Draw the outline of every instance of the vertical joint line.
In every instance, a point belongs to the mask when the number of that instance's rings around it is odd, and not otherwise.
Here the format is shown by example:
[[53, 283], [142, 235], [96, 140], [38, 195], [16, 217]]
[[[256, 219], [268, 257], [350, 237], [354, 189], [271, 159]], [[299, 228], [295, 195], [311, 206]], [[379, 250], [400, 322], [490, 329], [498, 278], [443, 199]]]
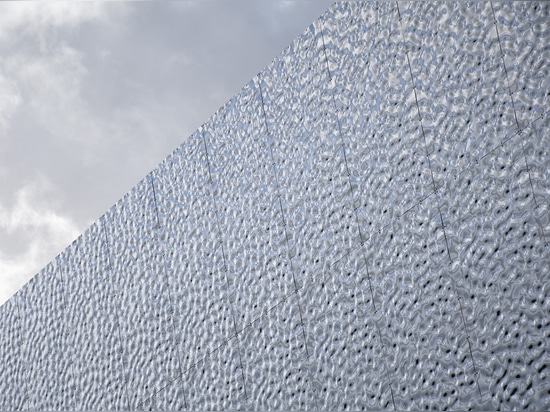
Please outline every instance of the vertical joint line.
[[[237, 347], [239, 354], [239, 358], [241, 369], [241, 375], [243, 382], [243, 386], [245, 394], [246, 400], [248, 397], [246, 386], [246, 382], [244, 378], [244, 372], [240, 350], [240, 346], [238, 338], [238, 334], [235, 321], [235, 312], [233, 308], [233, 302], [230, 302], [234, 325], [235, 334], [235, 339], [237, 339]], [[208, 150], [204, 136], [204, 133], [201, 133], [201, 135], [205, 149], [207, 164], [208, 171], [210, 179], [210, 183], [213, 183], [210, 170], [210, 163], [208, 154]], [[218, 230], [220, 235], [222, 233], [218, 214], [218, 210], [216, 200], [212, 194], [212, 199], [214, 206], [214, 208]], [[220, 243], [221, 247], [222, 257], [224, 263], [225, 275], [225, 279], [228, 283], [227, 272], [227, 263], [224, 248], [223, 242], [220, 238]], [[225, 341], [226, 344], [229, 340]]]
[[[427, 143], [420, 110], [417, 96], [414, 76], [412, 71], [412, 67], [408, 53], [406, 51], [406, 56], [414, 92], [415, 100], [420, 123], [422, 133], [423, 137], [426, 155], [427, 158], [431, 176], [433, 188], [436, 195], [436, 199], [439, 213], [445, 240], [446, 248], [450, 262], [452, 263], [452, 259], [450, 253], [445, 227], [443, 222], [442, 215], [439, 203], [439, 197], [437, 194], [437, 188], [435, 182], [433, 171], [430, 158], [428, 151], [428, 147]], [[401, 20], [398, 2], [396, 1], [398, 13]]]
[[[506, 65], [504, 58], [504, 55], [498, 29], [498, 25], [492, 1], [490, 3], [492, 11], [497, 38], [502, 58], [503, 65], [505, 72], [506, 79], [508, 87], [508, 91], [510, 96], [511, 101], [516, 125], [518, 132], [521, 131], [520, 125], [518, 119], [512, 92], [511, 85]], [[530, 184], [535, 205], [536, 208], [537, 206], [536, 198], [535, 194], [530, 171], [528, 164], [526, 151], [525, 150], [525, 146], [522, 137], [522, 150], [524, 155], [525, 163], [528, 174]]]
[[373, 290], [370, 275], [368, 268], [366, 259], [363, 251], [363, 257], [365, 261], [366, 271], [367, 269], [367, 277], [369, 282], [369, 286], [371, 294], [371, 298], [373, 303], [373, 307], [375, 314], [377, 311], [376, 304], [373, 292]]
[[[291, 262], [290, 251], [290, 249], [287, 231], [285, 225], [284, 229], [285, 233], [285, 237], [287, 246], [288, 254], [288, 258]], [[292, 267], [292, 272], [294, 287], [297, 292], [298, 290], [297, 283], [295, 277], [294, 271]]]
[[439, 202], [439, 195], [438, 197], [436, 193], [436, 200], [438, 204], [438, 211], [439, 211], [442, 228], [447, 251], [450, 262], [451, 263], [453, 262], [452, 258], [450, 254], [449, 244], [448, 243], [448, 239], [446, 235], [446, 232], [444, 223], [442, 219], [442, 214]]
[[475, 363], [471, 346], [471, 344], [469, 336], [467, 338], [469, 348], [470, 356], [471, 354], [472, 364], [474, 369], [474, 373], [478, 374], [477, 373], [477, 369]]
[[[364, 244], [365, 240], [363, 237], [362, 231], [361, 227], [359, 223], [358, 210], [360, 208], [355, 209], [355, 207], [353, 210], [354, 212], [359, 233], [361, 245]], [[352, 198], [353, 201], [353, 196]], [[353, 193], [351, 194], [353, 195]]]
[[222, 254], [222, 258], [224, 263], [224, 267], [226, 272], [226, 282], [228, 281], [227, 278], [227, 266], [225, 254], [224, 247], [224, 245], [222, 241], [220, 241], [221, 250]]
[[478, 375], [479, 375], [476, 367], [475, 362], [472, 351], [470, 342], [469, 337], [467, 338], [469, 347], [470, 355], [471, 357], [474, 370], [474, 374], [476, 382], [477, 387], [479, 392], [480, 398], [482, 401], [483, 397], [479, 383]]
[[[27, 405], [28, 406], [30, 407], [29, 403], [31, 402], [31, 398], [28, 387], [28, 380], [26, 376], [24, 376], [24, 381], [26, 397]], [[21, 326], [22, 319], [21, 315], [21, 311], [19, 305], [18, 299], [15, 299], [15, 304], [18, 315], [18, 318]], [[27, 360], [24, 360], [26, 366], [24, 371], [30, 373], [30, 368], [28, 363]], [[23, 342], [23, 337], [21, 332], [21, 328], [19, 328], [20, 338]], [[27, 359], [27, 355], [25, 353], [24, 359]], [[24, 347], [26, 348], [28, 347], [25, 343]], [[27, 339], [25, 339], [26, 343]], [[34, 402], [34, 397], [33, 400]]]
[[[63, 308], [62, 313], [66, 308], [65, 296], [66, 294], [64, 284], [64, 280], [63, 271], [61, 271], [60, 276], [61, 285], [62, 291], [62, 296]], [[73, 358], [74, 354], [71, 349], [69, 357], [70, 361], [70, 372], [73, 378], [76, 379], [74, 371], [74, 364], [75, 362]], [[72, 408], [76, 408], [76, 395], [73, 391], [72, 396], [74, 404]], [[62, 353], [64, 352], [62, 343], [61, 346], [55, 343], [59, 352]], [[67, 326], [64, 319], [63, 327]], [[63, 335], [67, 334], [66, 330]]]
[[[281, 193], [277, 174], [275, 168], [275, 163], [271, 146], [269, 146], [270, 152], [271, 161], [273, 165], [273, 170], [275, 178], [279, 207], [283, 223], [283, 227], [285, 234], [285, 239], [288, 253], [287, 257], [290, 262], [291, 270], [295, 291], [299, 291], [298, 290], [296, 279], [292, 262], [290, 255], [290, 245], [288, 237], [286, 221], [284, 210], [282, 206]], [[265, 105], [263, 97], [263, 90], [259, 82], [260, 95], [262, 103], [262, 109], [264, 117], [264, 121], [266, 128], [267, 134], [269, 134], [269, 131], [267, 123], [267, 116], [265, 110]], [[309, 359], [307, 341], [305, 338], [305, 329], [303, 324], [301, 306], [298, 300], [298, 304], [300, 312], [300, 318], [304, 335], [304, 341], [306, 348], [306, 352]]]
[[378, 338], [383, 351], [384, 362], [384, 366], [386, 374], [386, 378], [390, 387], [390, 389], [392, 396], [392, 402], [394, 406], [394, 410], [395, 409], [395, 405], [393, 396], [393, 392], [391, 384], [391, 380], [387, 363], [387, 359], [386, 348], [382, 341], [382, 338], [381, 329], [377, 321], [375, 319], [374, 321], [378, 331]]
[[328, 56], [326, 48], [326, 46], [324, 38], [323, 27], [322, 23], [319, 18], [321, 29], [321, 34], [323, 46], [325, 57], [325, 61], [329, 77], [329, 81], [332, 81], [332, 77], [329, 66], [328, 60]]
[[[280, 192], [278, 192], [278, 201], [282, 219], [283, 223], [283, 227], [285, 228], [285, 236], [287, 236], [286, 233], [286, 220], [283, 209], [282, 204]], [[288, 247], [288, 236], [287, 238], [287, 249]]]
[[[357, 226], [361, 244], [363, 241], [363, 237], [360, 225], [358, 216], [353, 204], [354, 200], [353, 186], [351, 180], [351, 174], [347, 158], [344, 139], [342, 131], [341, 122], [336, 104], [333, 90], [331, 90], [331, 98], [336, 115], [338, 130], [342, 146], [342, 151], [347, 174], [348, 178], [348, 182], [350, 189], [352, 205], [351, 206], [355, 213], [356, 221]], [[324, 36], [323, 38], [323, 47], [324, 45]], [[327, 70], [328, 68], [328, 59], [327, 61]], [[326, 47], [325, 49], [325, 57], [326, 55]], [[329, 72], [330, 77], [330, 69]]]
[[399, 21], [401, 22], [402, 17], [401, 16], [400, 12], [399, 5], [398, 1], [396, 1], [396, 5], [398, 13]]
[[508, 91], [510, 96], [513, 109], [514, 113], [515, 121], [519, 132], [520, 126], [517, 117], [514, 101], [512, 95], [511, 86], [509, 77], [506, 65], [504, 58], [505, 55], [503, 51], [499, 33], [498, 29], [498, 25], [492, 1], [490, 2], [493, 16], [496, 33], [502, 60], [504, 69], [505, 71], [505, 75], [508, 87]]
[[386, 377], [388, 380], [389, 382], [389, 375], [387, 366], [387, 362], [385, 354], [385, 346], [383, 343], [382, 338], [381, 329], [376, 319], [373, 319], [375, 323], [378, 333], [378, 337], [379, 343], [384, 353], [384, 365], [386, 373]]
[[458, 300], [459, 302], [461, 313], [462, 320], [464, 329], [465, 329], [467, 335], [469, 335], [465, 320], [464, 314], [463, 313], [463, 309], [460, 297]]
[[153, 174], [151, 172], [150, 179], [151, 185], [153, 193], [153, 200], [154, 200], [156, 216], [157, 220], [157, 224], [159, 227], [160, 229], [160, 220], [159, 215], [155, 189], [154, 180]]
[[529, 180], [532, 192], [533, 198], [533, 200], [535, 204], [535, 208], [538, 207], [534, 190], [534, 188], [531, 177], [530, 170], [527, 159], [527, 156], [525, 150], [525, 146], [523, 140], [522, 141], [522, 148], [524, 155], [524, 159], [527, 172], [528, 172]]
[[[217, 207], [217, 203], [215, 198], [212, 194], [212, 202], [214, 206], [214, 211], [216, 218], [216, 224], [218, 229], [219, 235], [221, 238], [221, 234], [222, 232], [218, 214], [219, 212], [218, 208]], [[222, 244], [222, 250], [223, 248], [223, 243], [221, 239], [220, 237], [220, 243]]]
[[[236, 323], [236, 319], [234, 307], [234, 302], [230, 301], [231, 311], [233, 319], [234, 331], [236, 337], [239, 333], [237, 329]], [[225, 341], [227, 343], [230, 339], [230, 338]]]
[[396, 409], [394, 397], [392, 385], [392, 383], [393, 382], [389, 381], [390, 390], [391, 392], [392, 402], [394, 409], [395, 411]]
[[[124, 347], [121, 335], [120, 328], [120, 318], [117, 305], [113, 305], [115, 306], [115, 315], [117, 319], [117, 324], [116, 324], [119, 340], [119, 342], [122, 347], [122, 362], [125, 372], [129, 371], [124, 361]], [[112, 273], [113, 269], [110, 257], [109, 246], [109, 242], [106, 230], [102, 224], [102, 228], [104, 235], [107, 249], [107, 253], [109, 265], [109, 271]], [[124, 384], [124, 390], [126, 397], [127, 402], [128, 410], [131, 410], [130, 402], [130, 398], [128, 392], [128, 383], [125, 379]]]
[[309, 360], [309, 352], [307, 340], [305, 332], [305, 325], [304, 327], [302, 312], [301, 305], [298, 299], [297, 298], [300, 317], [300, 321], [302, 326], [302, 330], [304, 341], [306, 351], [306, 355]]
[[265, 105], [263, 95], [263, 90], [261, 84], [261, 78], [262, 77], [258, 76], [258, 82], [261, 100], [262, 106], [262, 110], [264, 119], [264, 123], [266, 128], [266, 134], [269, 135], [269, 128], [267, 122], [267, 118], [265, 109]]
[[239, 359], [241, 370], [241, 375], [243, 383], [244, 393], [245, 391], [245, 397], [247, 401], [248, 399], [248, 395], [246, 387], [246, 383], [244, 373], [244, 369], [242, 361], [242, 356], [240, 351], [240, 347], [239, 338], [237, 334], [235, 338], [237, 342], [237, 348], [239, 355]]
[[[285, 232], [285, 237], [288, 253], [287, 258], [289, 261], [294, 285], [296, 293], [298, 292], [297, 282], [296, 281], [295, 272], [290, 255], [290, 250], [287, 229], [285, 213], [282, 205], [280, 185], [278, 179], [275, 161], [274, 160], [272, 148], [268, 141], [270, 156], [273, 167], [273, 173], [275, 177], [276, 187], [280, 210], [283, 223], [283, 228]], [[302, 331], [307, 359], [309, 359], [309, 352], [307, 338], [305, 332], [305, 328], [303, 320], [301, 305], [297, 295], [297, 300], [300, 317], [300, 323], [302, 327]], [[265, 109], [265, 104], [263, 94], [263, 90], [261, 85], [260, 76], [259, 77], [259, 87], [262, 106], [262, 110], [264, 118], [264, 122], [266, 129], [266, 135], [269, 135], [269, 129], [267, 121], [267, 115]], [[241, 369], [243, 372], [243, 383], [245, 386], [245, 394], [248, 399], [246, 391], [246, 383], [244, 380], [244, 370], [242, 366], [242, 360], [241, 363]], [[325, 51], [325, 57], [326, 55], [326, 49]], [[327, 70], [328, 68], [328, 62], [327, 64]], [[240, 349], [239, 351], [239, 357], [240, 355]], [[330, 70], [329, 75], [330, 77]]]
[[[183, 372], [179, 346], [176, 339], [176, 330], [174, 318], [174, 307], [172, 303], [171, 293], [170, 289], [171, 289], [168, 276], [168, 272], [166, 263], [165, 248], [164, 249], [165, 244], [161, 241], [163, 253], [162, 257], [164, 270], [165, 275], [169, 302], [171, 310], [170, 316], [172, 327], [172, 331], [174, 340], [173, 342], [176, 346], [176, 352], [178, 363], [179, 375], [183, 377]], [[161, 224], [159, 216], [157, 199], [156, 198], [156, 192], [154, 182], [154, 177], [151, 172], [151, 186], [153, 191], [154, 205], [156, 211], [157, 221], [158, 226], [160, 231]], [[186, 397], [184, 392], [184, 404], [187, 409], [187, 402]]]
[[[104, 234], [105, 242], [107, 249], [109, 246], [109, 242], [106, 230], [105, 229], [102, 224], [102, 230]], [[109, 268], [110, 271], [112, 268], [111, 258], [110, 253], [107, 253], [107, 257]]]
[[468, 328], [466, 324], [462, 305], [460, 297], [458, 300], [459, 302], [461, 314], [463, 325], [464, 330], [466, 334], [469, 350], [475, 377], [476, 378], [476, 382], [480, 396], [481, 400], [482, 399], [482, 395], [478, 380], [478, 374], [473, 353], [471, 346], [470, 338]]
[[204, 136], [204, 132], [202, 131], [201, 131], [201, 139], [202, 139], [205, 151], [206, 160], [208, 173], [209, 177], [209, 182], [211, 183], [213, 182], [210, 169], [210, 164], [208, 150]]
[[477, 373], [475, 377], [476, 378], [476, 382], [477, 386], [481, 401], [483, 401], [483, 397], [479, 383], [479, 377]]

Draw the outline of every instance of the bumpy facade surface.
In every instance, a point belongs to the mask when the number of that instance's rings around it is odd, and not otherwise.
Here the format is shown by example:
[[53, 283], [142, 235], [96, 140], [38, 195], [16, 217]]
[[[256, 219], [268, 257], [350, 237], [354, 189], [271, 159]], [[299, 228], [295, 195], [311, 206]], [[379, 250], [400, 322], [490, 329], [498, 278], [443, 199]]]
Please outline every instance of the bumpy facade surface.
[[550, 170], [550, 3], [542, 2], [338, 2], [316, 21], [278, 57], [101, 218], [0, 309], [0, 409], [28, 410], [267, 409], [550, 409]]

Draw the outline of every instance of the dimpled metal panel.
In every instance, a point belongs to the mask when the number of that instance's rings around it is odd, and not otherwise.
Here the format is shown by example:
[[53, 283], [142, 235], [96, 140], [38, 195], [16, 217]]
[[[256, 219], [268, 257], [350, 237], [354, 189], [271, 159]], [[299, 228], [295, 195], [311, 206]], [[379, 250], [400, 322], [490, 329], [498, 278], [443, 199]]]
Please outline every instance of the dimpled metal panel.
[[280, 233], [284, 230], [277, 206], [277, 185], [270, 154], [262, 109], [261, 91], [254, 82], [250, 82], [224, 109], [204, 125], [203, 138], [208, 157], [210, 183], [209, 188], [216, 211], [221, 238], [228, 284], [226, 291], [228, 300], [233, 306], [237, 331], [249, 324], [267, 309], [277, 303], [294, 289], [293, 274], [287, 254], [287, 245]]
[[294, 293], [272, 307], [239, 335], [244, 375], [249, 398], [248, 407], [253, 410], [295, 410], [312, 409], [313, 389], [309, 383], [309, 375], [307, 367], [307, 352], [300, 315], [300, 308], [298, 294]]
[[228, 341], [199, 361], [190, 369], [184, 373], [183, 383], [188, 404], [190, 410], [231, 410], [244, 409], [246, 405], [247, 394], [243, 377], [241, 358], [237, 337], [233, 337]]
[[270, 144], [279, 188], [280, 204], [286, 230], [288, 254], [292, 261], [296, 286], [301, 287], [306, 278], [326, 269], [330, 262], [347, 252], [354, 243], [358, 242], [358, 232], [354, 220], [341, 137], [332, 103], [331, 85], [325, 61], [320, 25], [319, 20], [291, 45], [281, 59], [277, 60], [260, 75], [265, 113], [268, 131], [271, 137]]
[[516, 112], [521, 127], [526, 126], [537, 117], [547, 112], [550, 102], [550, 74], [547, 62], [550, 58], [550, 46], [548, 42], [548, 20], [550, 13], [550, 5], [546, 2], [494, 2], [494, 9], [502, 52], [502, 58], [505, 63]]
[[429, 166], [425, 154], [421, 131], [415, 121], [416, 109], [412, 86], [406, 60], [398, 47], [399, 22], [396, 16], [395, 4], [388, 2], [363, 4], [351, 2], [344, 2], [334, 6], [322, 19], [325, 26], [324, 37], [329, 68], [334, 84], [334, 108], [337, 112], [352, 189], [353, 203], [363, 243], [368, 238], [432, 191]]
[[[153, 175], [155, 184], [164, 247], [166, 251], [166, 268], [170, 293], [173, 304], [173, 317], [176, 341], [179, 349], [182, 372], [190, 369], [197, 362], [235, 335], [235, 327], [230, 302], [226, 296], [228, 290], [223, 250], [216, 215], [216, 211], [210, 191], [207, 157], [201, 130], [192, 135], [189, 141], [176, 150], [166, 161], [162, 163]], [[174, 220], [171, 216], [179, 216]]]
[[74, 408], [74, 399], [77, 389], [74, 384], [74, 370], [72, 364], [72, 348], [65, 346], [67, 329], [64, 320], [65, 301], [67, 297], [64, 293], [62, 275], [63, 257], [60, 255], [29, 282], [16, 296], [16, 301], [21, 313], [21, 336], [24, 340], [22, 356], [27, 364], [25, 376], [29, 410], [65, 410]]
[[25, 341], [21, 335], [21, 324], [17, 302], [18, 296], [17, 294], [0, 308], [1, 323], [0, 324], [1, 354], [0, 375], [0, 408], [3, 410], [24, 410], [28, 409], [28, 399], [26, 395], [27, 392], [25, 379], [26, 361], [23, 355]]
[[87, 388], [78, 391], [75, 397], [75, 410], [122, 410], [128, 407], [124, 373], [125, 358], [119, 332], [118, 315], [120, 308], [115, 306], [113, 298], [113, 289], [105, 228], [100, 222], [96, 222], [63, 253], [65, 261], [61, 272], [64, 280], [64, 291], [66, 299], [65, 322], [67, 329], [65, 345], [73, 351], [72, 358], [76, 388]]
[[124, 377], [128, 395], [129, 408], [133, 409], [180, 374], [179, 359], [171, 315], [170, 292], [168, 287], [164, 261], [163, 245], [159, 240], [159, 218], [156, 212], [156, 196], [152, 176], [148, 175], [105, 215], [105, 225], [109, 250], [115, 251], [111, 265], [110, 278], [114, 285], [112, 299], [114, 304], [120, 308], [118, 315], [118, 329], [123, 346], [125, 373]]
[[142, 181], [0, 309], [0, 409], [217, 410], [550, 409], [550, 108], [550, 4], [542, 2], [389, 2], [338, 1]]
[[173, 411], [186, 410], [186, 404], [181, 377], [173, 381], [163, 388], [152, 397], [148, 399], [140, 405], [138, 406], [138, 410], [153, 411]]

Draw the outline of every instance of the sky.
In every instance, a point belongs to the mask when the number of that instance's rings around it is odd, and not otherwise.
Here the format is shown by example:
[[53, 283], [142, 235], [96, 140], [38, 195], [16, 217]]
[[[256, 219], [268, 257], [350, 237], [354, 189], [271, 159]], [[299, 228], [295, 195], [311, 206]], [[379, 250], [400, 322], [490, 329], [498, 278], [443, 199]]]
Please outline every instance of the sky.
[[236, 93], [332, 4], [333, 0], [185, 0], [181, 1], [0, 2], [0, 301], [1, 305], [63, 250]]

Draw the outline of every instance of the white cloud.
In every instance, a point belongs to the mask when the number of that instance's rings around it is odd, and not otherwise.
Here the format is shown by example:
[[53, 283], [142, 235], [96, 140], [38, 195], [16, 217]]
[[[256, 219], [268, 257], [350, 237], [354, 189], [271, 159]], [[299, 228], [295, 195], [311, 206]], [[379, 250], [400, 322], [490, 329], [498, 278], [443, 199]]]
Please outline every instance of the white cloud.
[[5, 245], [16, 237], [18, 242], [24, 241], [24, 249], [11, 253], [0, 251], [0, 305], [8, 299], [31, 278], [78, 236], [83, 228], [78, 227], [71, 218], [60, 213], [59, 206], [55, 200], [59, 194], [47, 180], [41, 178], [17, 191], [11, 204], [0, 204], [0, 237]]

